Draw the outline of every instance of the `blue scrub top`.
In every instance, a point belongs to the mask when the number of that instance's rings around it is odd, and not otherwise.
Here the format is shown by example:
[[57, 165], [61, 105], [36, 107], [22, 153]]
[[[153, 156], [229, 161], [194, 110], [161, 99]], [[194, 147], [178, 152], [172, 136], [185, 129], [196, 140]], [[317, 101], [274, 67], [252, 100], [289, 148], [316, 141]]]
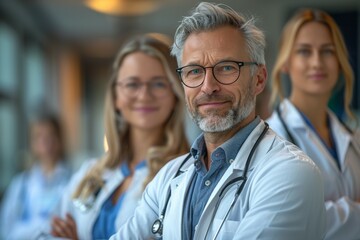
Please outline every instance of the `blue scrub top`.
[[[115, 227], [115, 223], [118, 213], [122, 206], [123, 200], [126, 194], [126, 190], [119, 198], [115, 205], [112, 201], [113, 194], [105, 201], [102, 207], [98, 217], [93, 227], [93, 239], [109, 239], [116, 231]], [[130, 176], [131, 172], [129, 168], [128, 163], [124, 162], [120, 167], [120, 170], [124, 176], [124, 179]], [[146, 167], [146, 161], [144, 160], [135, 166], [135, 171], [142, 168]]]

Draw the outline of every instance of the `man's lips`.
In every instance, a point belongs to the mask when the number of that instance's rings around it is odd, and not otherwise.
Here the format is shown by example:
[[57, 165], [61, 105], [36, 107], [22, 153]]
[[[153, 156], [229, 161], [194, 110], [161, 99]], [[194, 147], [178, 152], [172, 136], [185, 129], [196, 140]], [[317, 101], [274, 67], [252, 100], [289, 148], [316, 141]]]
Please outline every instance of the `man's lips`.
[[198, 107], [206, 107], [204, 108], [210, 107], [208, 108], [214, 107], [218, 107], [222, 106], [228, 102], [228, 101], [215, 101], [210, 102], [206, 102], [200, 103], [199, 102]]
[[226, 95], [210, 95], [212, 96], [206, 95], [200, 95], [194, 102], [194, 106], [195, 106], [200, 109], [212, 109], [221, 108], [230, 103], [231, 105], [231, 97]]

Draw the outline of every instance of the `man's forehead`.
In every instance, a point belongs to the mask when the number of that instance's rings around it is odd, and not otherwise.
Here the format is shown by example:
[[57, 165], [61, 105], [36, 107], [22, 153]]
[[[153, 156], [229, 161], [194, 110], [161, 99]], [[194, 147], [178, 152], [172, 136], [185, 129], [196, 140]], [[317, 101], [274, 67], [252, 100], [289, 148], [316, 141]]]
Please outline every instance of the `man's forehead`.
[[209, 58], [209, 61], [231, 60], [243, 60], [248, 59], [248, 56], [244, 39], [241, 33], [235, 28], [226, 26], [207, 31], [193, 33], [189, 35], [184, 44], [182, 55], [182, 60], [183, 66], [192, 62], [200, 60], [204, 60], [204, 58]]

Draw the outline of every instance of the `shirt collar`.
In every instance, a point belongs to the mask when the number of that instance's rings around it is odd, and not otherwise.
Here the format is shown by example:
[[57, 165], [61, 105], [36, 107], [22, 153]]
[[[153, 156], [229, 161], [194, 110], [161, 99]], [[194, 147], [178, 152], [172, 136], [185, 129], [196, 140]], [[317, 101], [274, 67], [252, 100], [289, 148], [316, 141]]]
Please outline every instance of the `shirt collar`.
[[[130, 175], [131, 175], [131, 170], [130, 170], [128, 162], [127, 163], [126, 161], [121, 164], [120, 169], [121, 173], [126, 177]], [[146, 167], [146, 160], [144, 160], [140, 162], [135, 166], [135, 171], [143, 168]]]
[[[236, 156], [239, 150], [249, 135], [255, 128], [260, 122], [260, 118], [258, 115], [254, 120], [244, 127], [237, 132], [233, 137], [229, 139], [213, 151], [215, 152], [217, 149], [221, 148], [225, 152], [226, 160], [230, 160], [235, 159]], [[202, 133], [194, 142], [191, 147], [190, 152], [195, 159], [198, 160], [206, 151], [206, 147], [204, 138], [204, 134]]]

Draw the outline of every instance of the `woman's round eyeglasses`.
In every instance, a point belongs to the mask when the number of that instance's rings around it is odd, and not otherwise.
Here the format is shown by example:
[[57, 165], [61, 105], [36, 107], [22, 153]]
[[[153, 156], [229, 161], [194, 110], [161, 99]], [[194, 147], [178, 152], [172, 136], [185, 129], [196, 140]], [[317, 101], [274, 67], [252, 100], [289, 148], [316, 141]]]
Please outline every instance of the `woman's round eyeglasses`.
[[128, 97], [134, 97], [138, 95], [141, 90], [145, 87], [145, 90], [153, 96], [156, 97], [163, 97], [169, 94], [171, 88], [170, 84], [167, 79], [163, 78], [157, 78], [146, 82], [138, 81], [140, 80], [131, 79], [122, 81], [118, 80], [115, 84], [118, 88], [118, 91]]

